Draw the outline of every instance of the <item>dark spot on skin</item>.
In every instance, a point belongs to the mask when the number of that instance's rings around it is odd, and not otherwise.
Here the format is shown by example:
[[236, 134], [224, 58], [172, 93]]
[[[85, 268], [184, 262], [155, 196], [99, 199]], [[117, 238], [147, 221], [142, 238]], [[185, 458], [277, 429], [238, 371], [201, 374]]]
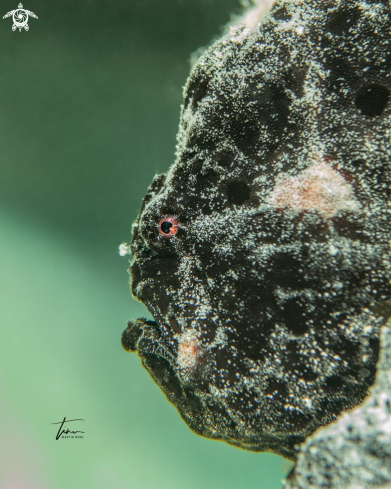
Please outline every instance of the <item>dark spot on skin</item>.
[[291, 101], [288, 94], [286, 92], [284, 87], [276, 83], [272, 83], [264, 86], [257, 95], [257, 101], [261, 110], [261, 121], [268, 125], [271, 125], [276, 131], [279, 130], [287, 124], [287, 120], [289, 113], [288, 108]]
[[283, 7], [273, 12], [273, 16], [276, 20], [285, 21], [289, 21], [291, 18], [291, 16], [285, 7]]
[[228, 153], [220, 153], [216, 158], [216, 163], [220, 166], [224, 168], [228, 168], [232, 165], [234, 158], [234, 157], [232, 154]]
[[265, 394], [270, 395], [274, 397], [279, 397], [284, 400], [287, 398], [288, 392], [287, 385], [283, 382], [274, 379], [269, 381], [267, 386], [265, 390]]
[[355, 101], [356, 106], [360, 111], [364, 115], [370, 117], [380, 116], [383, 112], [386, 107], [389, 100], [390, 94], [389, 90], [385, 87], [378, 84], [364, 85], [358, 92]]
[[338, 338], [338, 341], [334, 347], [335, 352], [342, 357], [346, 357], [347, 356], [351, 358], [355, 358], [359, 353], [360, 349], [359, 343], [355, 343], [348, 338], [346, 338], [340, 337], [342, 338]]
[[232, 181], [228, 183], [226, 189], [226, 193], [229, 203], [236, 205], [241, 205], [248, 201], [250, 197], [250, 188], [245, 182], [241, 181]]
[[268, 281], [270, 284], [279, 285], [286, 287], [290, 287], [295, 289], [302, 288], [303, 284], [301, 275], [299, 271], [300, 269], [300, 263], [293, 257], [289, 254], [285, 253], [275, 253], [270, 261], [270, 265], [271, 269], [267, 276]]
[[355, 26], [360, 19], [361, 13], [359, 7], [355, 7], [351, 8], [344, 8], [337, 11], [331, 13], [325, 29], [334, 35], [340, 35], [347, 32], [350, 28]]
[[285, 324], [290, 331], [294, 334], [300, 336], [304, 334], [308, 331], [308, 327], [305, 320], [305, 310], [304, 305], [296, 300], [292, 299], [285, 302], [283, 307], [282, 316]]
[[343, 378], [339, 376], [334, 375], [326, 378], [326, 386], [332, 390], [335, 391], [333, 390], [341, 389], [344, 385], [345, 383]]
[[319, 375], [310, 368], [306, 368], [308, 369], [304, 369], [301, 373], [302, 378], [306, 381], [308, 382], [312, 382], [316, 380], [317, 380], [318, 376]]
[[209, 204], [209, 203], [205, 205], [202, 209], [203, 214], [206, 215], [211, 215], [213, 211], [212, 210]]
[[203, 165], [203, 161], [199, 159], [192, 164], [192, 169], [191, 167], [192, 173], [197, 175], [201, 173]]
[[357, 159], [359, 160], [353, 160], [351, 163], [351, 164], [354, 168], [361, 169], [365, 168], [366, 163], [365, 160], [361, 159]]

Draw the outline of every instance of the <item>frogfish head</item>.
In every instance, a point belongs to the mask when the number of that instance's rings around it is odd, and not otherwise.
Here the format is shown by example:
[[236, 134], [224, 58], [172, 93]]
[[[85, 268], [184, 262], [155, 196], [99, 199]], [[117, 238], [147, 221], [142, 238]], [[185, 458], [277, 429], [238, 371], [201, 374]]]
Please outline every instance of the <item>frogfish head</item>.
[[[374, 77], [383, 90], [382, 109], [369, 116], [362, 107], [362, 93], [372, 93], [360, 67], [361, 59], [376, 58], [381, 39], [390, 37], [386, 15], [376, 37], [363, 44], [365, 53], [351, 48], [361, 37], [359, 26], [349, 26], [349, 35], [339, 26], [338, 34], [325, 40], [325, 31], [335, 29], [336, 15], [345, 3], [327, 13], [316, 1], [299, 6], [287, 0], [282, 17], [278, 3], [256, 29], [242, 37], [224, 36], [201, 57], [188, 80], [182, 110], [176, 161], [167, 174], [156, 175], [143, 201], [140, 213], [133, 227], [131, 277], [132, 294], [147, 307], [155, 320], [139, 319], [129, 323], [121, 338], [125, 350], [137, 352], [147, 370], [193, 431], [253, 451], [272, 451], [294, 460], [296, 445], [317, 428], [334, 420], [339, 413], [361, 403], [374, 380], [379, 348], [379, 330], [389, 312], [390, 288], [390, 225], [388, 215], [390, 179], [390, 156], [382, 142], [389, 128], [389, 66], [379, 66]], [[285, 24], [299, 9], [305, 32], [312, 32], [307, 39]], [[342, 81], [337, 76], [344, 55], [350, 76]]]

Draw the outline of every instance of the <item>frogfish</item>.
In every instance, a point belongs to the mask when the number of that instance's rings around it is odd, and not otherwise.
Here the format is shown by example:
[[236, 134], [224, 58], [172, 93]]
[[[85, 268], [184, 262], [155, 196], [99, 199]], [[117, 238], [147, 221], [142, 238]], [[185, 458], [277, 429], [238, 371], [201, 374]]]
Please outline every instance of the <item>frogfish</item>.
[[141, 209], [132, 229], [131, 293], [144, 304], [155, 320], [139, 319], [130, 321], [122, 336], [123, 349], [137, 353], [147, 371], [194, 433], [253, 451], [270, 451], [294, 461], [298, 444], [316, 429], [335, 420], [339, 414], [362, 402], [374, 381], [379, 350], [379, 331], [390, 311], [391, 287], [390, 259], [391, 67], [391, 8], [388, 0], [278, 0], [267, 14], [251, 28], [245, 25], [235, 26], [203, 54], [193, 68], [185, 86], [175, 162], [166, 173], [155, 176], [141, 204]]

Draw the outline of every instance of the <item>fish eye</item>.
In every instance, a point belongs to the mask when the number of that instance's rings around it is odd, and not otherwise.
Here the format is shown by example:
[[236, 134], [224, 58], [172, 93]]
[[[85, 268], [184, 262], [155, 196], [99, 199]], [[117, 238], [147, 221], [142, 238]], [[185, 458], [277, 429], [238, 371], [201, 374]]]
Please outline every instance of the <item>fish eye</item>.
[[172, 215], [167, 215], [169, 216], [163, 216], [160, 220], [156, 227], [157, 227], [159, 232], [159, 236], [158, 239], [162, 238], [168, 238], [176, 235], [177, 232], [180, 226], [180, 224], [178, 218]]
[[173, 226], [171, 222], [167, 221], [165, 221], [161, 223], [160, 228], [163, 233], [168, 234], [170, 233], [170, 230], [172, 226]]

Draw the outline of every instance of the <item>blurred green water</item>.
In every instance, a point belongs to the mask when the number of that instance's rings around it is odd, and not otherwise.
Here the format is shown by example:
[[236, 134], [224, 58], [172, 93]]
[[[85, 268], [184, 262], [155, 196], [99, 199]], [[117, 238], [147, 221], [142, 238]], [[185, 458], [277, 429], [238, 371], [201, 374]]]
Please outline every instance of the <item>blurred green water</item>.
[[[119, 275], [116, 281], [107, 269], [110, 261], [119, 269], [124, 267], [124, 260], [114, 254], [99, 265], [66, 242], [66, 236], [53, 236], [49, 231], [33, 223], [0, 214], [2, 237], [0, 241], [1, 272], [0, 285], [1, 309], [0, 316], [1, 400], [0, 487], [5, 488], [145, 488], [278, 488], [283, 474], [284, 460], [271, 454], [254, 454], [198, 437], [192, 434], [140, 365], [136, 356], [122, 351], [119, 339], [127, 318], [144, 314], [142, 306], [126, 297], [123, 277]], [[84, 418], [85, 439], [71, 439], [55, 440], [56, 429], [51, 423], [64, 419]]]
[[[117, 1], [49, 2], [34, 0], [23, 6], [37, 13], [39, 20], [29, 20], [30, 32], [12, 32], [10, 18], [0, 22], [0, 108], [0, 489], [56, 489], [239, 488], [277, 489], [288, 468], [281, 458], [268, 454], [253, 454], [201, 438], [191, 433], [140, 365], [136, 357], [122, 351], [119, 340], [128, 319], [146, 314], [143, 306], [130, 299], [126, 260], [116, 254], [119, 243], [130, 239], [130, 226], [153, 174], [166, 171], [173, 160], [182, 88], [188, 73], [189, 53], [209, 41], [237, 8], [236, 0]], [[64, 418], [84, 418], [85, 439], [55, 440], [55, 427], [50, 424]], [[17, 7], [15, 1], [2, 2], [3, 14]]]

